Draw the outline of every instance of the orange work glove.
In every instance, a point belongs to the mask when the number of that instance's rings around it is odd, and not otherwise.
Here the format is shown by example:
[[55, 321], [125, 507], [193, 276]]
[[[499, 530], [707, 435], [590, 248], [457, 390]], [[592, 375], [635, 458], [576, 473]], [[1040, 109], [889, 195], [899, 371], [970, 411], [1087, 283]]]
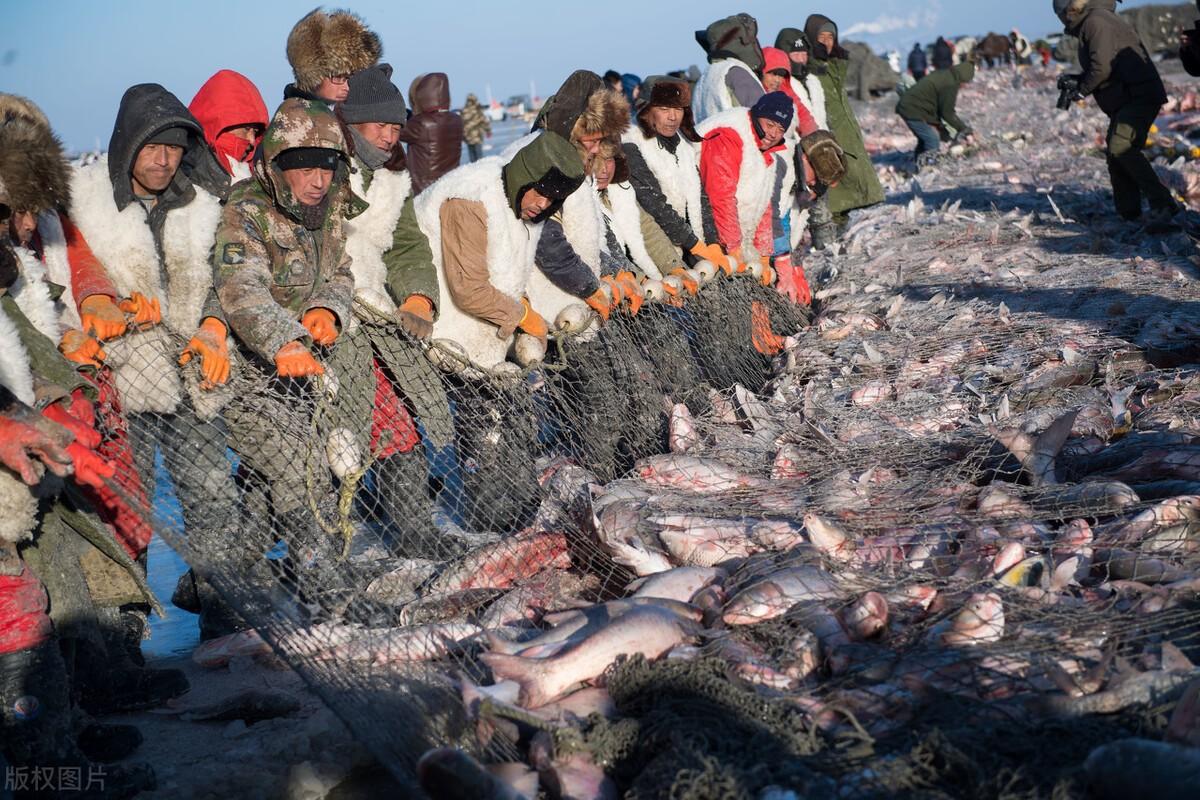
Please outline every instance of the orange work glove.
[[784, 340], [772, 331], [768, 309], [760, 301], [754, 300], [751, 305], [751, 322], [752, 344], [758, 352], [771, 358], [783, 350]]
[[720, 269], [724, 271], [727, 276], [732, 274], [733, 268], [730, 258], [726, 255], [718, 244], [707, 244], [703, 242], [699, 242], [688, 251], [696, 257], [708, 260]]
[[98, 341], [79, 330], [70, 329], [65, 331], [60, 341], [58, 348], [65, 358], [79, 365], [100, 368], [106, 355]]
[[315, 343], [322, 346], [331, 346], [338, 337], [337, 321], [334, 313], [325, 308], [319, 307], [311, 309], [304, 314], [300, 323], [306, 328]]
[[616, 308], [624, 299], [624, 290], [621, 284], [613, 276], [605, 275], [600, 278], [601, 282], [607, 285], [610, 289], [612, 300], [611, 304], [612, 308]]
[[670, 274], [679, 277], [685, 290], [693, 297], [698, 294], [699, 284], [683, 267], [674, 269]]
[[291, 377], [296, 378], [324, 374], [323, 366], [316, 360], [305, 346], [300, 341], [293, 341], [281, 347], [274, 357], [277, 373], [281, 377]]
[[775, 266], [778, 276], [776, 287], [777, 291], [787, 297], [795, 304], [806, 306], [811, 305], [811, 292], [806, 280], [805, 274], [802, 266], [798, 264], [793, 265], [788, 257], [780, 257], [775, 260]]
[[595, 291], [592, 295], [585, 299], [586, 304], [604, 321], [607, 322], [612, 309], [612, 303], [602, 288]]
[[524, 314], [517, 327], [524, 332], [538, 339], [544, 347], [547, 343], [548, 327], [546, 320], [532, 308], [527, 298], [522, 298], [521, 302], [524, 308]]
[[431, 337], [433, 329], [433, 303], [429, 298], [418, 294], [410, 294], [398, 308], [396, 314], [397, 321], [404, 330], [415, 338], [425, 340]]
[[94, 450], [102, 442], [102, 437], [94, 427], [94, 417], [89, 404], [83, 403], [79, 416], [74, 415], [74, 402], [69, 410], [65, 401], [59, 401], [48, 406], [42, 413], [45, 418], [66, 428], [73, 434], [74, 440], [66, 449], [74, 468], [74, 478], [77, 483], [99, 489], [105, 486], [104, 479], [111, 479], [115, 474], [115, 467]]
[[197, 354], [200, 358], [201, 375], [203, 379], [200, 385], [202, 389], [211, 389], [224, 384], [228, 380], [230, 372], [230, 363], [226, 338], [228, 329], [221, 321], [213, 317], [206, 317], [177, 360], [180, 366], [185, 365]]
[[35, 462], [39, 462], [56, 475], [63, 477], [71, 473], [72, 459], [67, 449], [72, 440], [71, 431], [45, 418], [35, 410], [21, 404], [13, 404], [17, 407], [0, 414], [0, 464], [16, 473], [25, 484], [34, 486], [42, 479], [43, 471]]
[[133, 323], [140, 327], [147, 327], [161, 323], [162, 319], [159, 301], [156, 297], [153, 301], [139, 292], [134, 291], [129, 298], [119, 304], [120, 311], [133, 315]]
[[621, 270], [616, 275], [616, 280], [623, 290], [623, 294], [631, 315], [636, 316], [645, 300], [645, 293], [639, 280], [629, 270]]
[[760, 280], [764, 287], [770, 287], [774, 282], [775, 278], [775, 274], [771, 266], [771, 258], [765, 257], [761, 257], [762, 273]]
[[743, 274], [748, 271], [749, 267], [747, 263], [743, 261], [740, 247], [730, 251], [729, 256], [730, 261], [733, 265], [733, 271], [737, 274]]
[[125, 333], [127, 326], [125, 318], [122, 312], [109, 296], [94, 293], [83, 300], [79, 309], [83, 331], [103, 341], [118, 337]]

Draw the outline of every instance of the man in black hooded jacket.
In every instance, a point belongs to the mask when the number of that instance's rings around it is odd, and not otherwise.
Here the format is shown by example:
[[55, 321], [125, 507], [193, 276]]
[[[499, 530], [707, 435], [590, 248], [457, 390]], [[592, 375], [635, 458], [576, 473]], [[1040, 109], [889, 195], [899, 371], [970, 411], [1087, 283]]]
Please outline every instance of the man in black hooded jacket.
[[1150, 206], [1149, 224], [1154, 227], [1169, 226], [1180, 208], [1142, 152], [1150, 128], [1167, 98], [1164, 86], [1156, 68], [1134, 29], [1112, 10], [1112, 0], [1054, 0], [1054, 11], [1065, 26], [1065, 32], [1080, 39], [1079, 57], [1085, 71], [1077, 75], [1063, 75], [1058, 86], [1076, 99], [1094, 96], [1098, 106], [1110, 119], [1106, 140], [1106, 157], [1116, 211], [1126, 221], [1139, 221], [1142, 215], [1142, 200], [1144, 195]]

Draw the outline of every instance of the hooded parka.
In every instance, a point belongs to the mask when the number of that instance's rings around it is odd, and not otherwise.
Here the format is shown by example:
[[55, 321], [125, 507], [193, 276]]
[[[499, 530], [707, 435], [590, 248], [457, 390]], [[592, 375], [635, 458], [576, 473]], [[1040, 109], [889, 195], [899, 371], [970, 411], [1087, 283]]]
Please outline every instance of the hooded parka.
[[413, 81], [409, 90], [409, 99], [412, 106], [412, 114], [400, 135], [400, 140], [407, 144], [408, 169], [412, 177], [414, 194], [418, 194], [443, 175], [459, 165], [463, 141], [463, 122], [460, 116], [450, 111], [450, 93], [448, 79], [445, 73], [436, 72], [420, 76]]
[[[836, 218], [845, 216], [849, 211], [877, 204], [884, 201], [884, 192], [866, 148], [862, 133], [845, 90], [848, 55], [837, 43], [837, 25], [824, 15], [810, 15], [805, 24], [805, 33], [812, 47], [809, 70], [817, 75], [823, 90], [828, 128], [846, 155], [847, 171], [841, 182], [827, 192], [829, 210]], [[834, 27], [835, 44], [832, 53], [828, 52], [817, 42], [817, 34], [825, 24]]]

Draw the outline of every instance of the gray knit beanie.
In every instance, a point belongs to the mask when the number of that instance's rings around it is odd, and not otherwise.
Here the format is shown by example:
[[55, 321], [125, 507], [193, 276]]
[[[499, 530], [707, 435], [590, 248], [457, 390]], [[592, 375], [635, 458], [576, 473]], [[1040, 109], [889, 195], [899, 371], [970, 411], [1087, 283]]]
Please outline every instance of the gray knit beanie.
[[351, 75], [348, 80], [349, 90], [347, 97], [339, 106], [341, 117], [346, 123], [365, 123], [370, 122], [404, 124], [407, 120], [407, 110], [401, 92], [391, 81], [392, 67], [386, 63], [380, 63]]

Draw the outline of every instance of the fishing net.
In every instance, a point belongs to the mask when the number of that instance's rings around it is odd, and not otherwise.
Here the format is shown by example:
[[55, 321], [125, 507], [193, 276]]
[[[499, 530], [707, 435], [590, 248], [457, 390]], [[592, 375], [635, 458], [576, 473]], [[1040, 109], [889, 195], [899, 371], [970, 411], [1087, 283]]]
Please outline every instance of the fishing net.
[[[1092, 747], [1127, 735], [1160, 738], [1200, 659], [1197, 526], [1200, 522], [1200, 381], [1195, 370], [1195, 249], [1186, 234], [1130, 237], [1099, 214], [1102, 160], [1067, 165], [1009, 133], [1022, 117], [1010, 105], [978, 120], [990, 143], [912, 177], [900, 156], [880, 159], [890, 201], [854, 215], [842, 254], [806, 257], [816, 316], [748, 276], [717, 276], [684, 302], [653, 303], [579, 335], [557, 337], [540, 365], [484, 370], [437, 343], [423, 344], [368, 312], [321, 357], [325, 377], [288, 382], [244, 358], [221, 393], [203, 393], [186, 372], [170, 413], [129, 409], [107, 391], [100, 415], [121, 490], [218, 596], [314, 689], [393, 773], [411, 786], [418, 757], [432, 746], [461, 746], [489, 763], [527, 759], [534, 735], [552, 736], [555, 764], [581, 753], [630, 797], [892, 796], [1005, 798], [1080, 795], [1087, 783], [1080, 764]], [[567, 686], [508, 695], [497, 655], [521, 653], [518, 662], [591, 660]], [[681, 596], [648, 613], [625, 600], [668, 567], [720, 568]], [[597, 656], [594, 635], [669, 615], [674, 639], [660, 647], [661, 625]], [[611, 706], [545, 710], [579, 682], [604, 684]], [[897, 123], [865, 115], [863, 125], [881, 135]], [[1023, 88], [1050, 104], [1053, 81]], [[153, 342], [166, 355], [184, 346], [165, 334]]]

